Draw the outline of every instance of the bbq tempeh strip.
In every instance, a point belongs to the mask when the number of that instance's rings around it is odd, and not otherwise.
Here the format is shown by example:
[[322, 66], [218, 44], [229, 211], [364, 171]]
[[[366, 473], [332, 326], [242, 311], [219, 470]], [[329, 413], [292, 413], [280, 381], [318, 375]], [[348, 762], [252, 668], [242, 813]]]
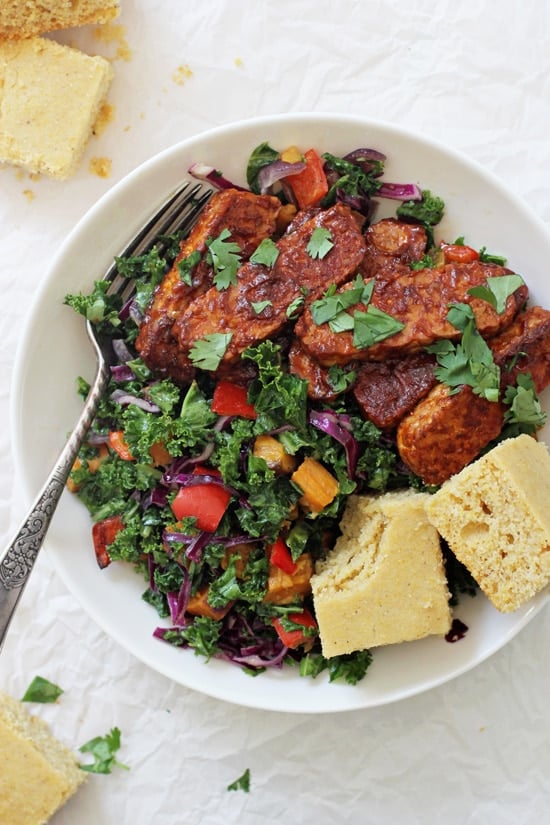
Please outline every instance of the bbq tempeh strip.
[[[504, 312], [500, 316], [487, 301], [467, 295], [472, 286], [485, 285], [488, 277], [500, 277], [510, 271], [498, 265], [475, 262], [463, 264], [447, 264], [442, 267], [401, 273], [394, 279], [376, 283], [370, 304], [406, 325], [401, 331], [372, 346], [362, 349], [354, 346], [352, 331], [332, 332], [328, 324], [316, 325], [308, 308], [296, 324], [296, 334], [307, 351], [322, 365], [344, 364], [351, 360], [381, 361], [417, 351], [439, 339], [459, 340], [461, 334], [446, 318], [450, 304], [460, 302], [471, 304], [480, 334], [486, 338], [496, 335], [510, 324], [527, 299], [528, 291], [525, 285], [520, 286], [507, 300]], [[351, 316], [357, 310], [365, 311], [365, 305], [359, 304], [348, 311]]]
[[[350, 209], [340, 203], [317, 214], [280, 239], [277, 244], [279, 254], [272, 268], [249, 262], [238, 270], [237, 283], [222, 291], [213, 286], [202, 295], [197, 296], [177, 320], [174, 329], [182, 353], [189, 353], [195, 342], [215, 333], [230, 333], [232, 337], [221, 363], [234, 363], [246, 348], [277, 334], [289, 321], [290, 309], [297, 302], [318, 299], [332, 283], [340, 284], [355, 274], [364, 254], [365, 245], [359, 226]], [[316, 227], [329, 230], [333, 246], [324, 257], [315, 257], [308, 250], [309, 241]], [[258, 313], [253, 307], [264, 304], [262, 310]]]
[[[470, 387], [464, 386], [451, 395], [447, 386], [439, 383], [399, 425], [397, 431], [397, 444], [400, 455], [405, 464], [426, 483], [438, 485], [459, 471], [478, 456], [482, 449], [499, 435], [504, 423], [505, 406], [501, 403], [495, 403], [474, 394]], [[496, 363], [501, 367], [501, 388], [514, 384], [519, 373], [528, 373], [532, 376], [536, 392], [540, 394], [550, 383], [550, 312], [535, 305], [520, 314], [512, 325], [489, 343]]]
[[231, 232], [230, 240], [240, 246], [242, 259], [247, 260], [263, 239], [274, 235], [280, 204], [279, 199], [269, 196], [260, 196], [244, 191], [229, 189], [214, 194], [189, 235], [182, 243], [180, 252], [173, 266], [156, 290], [139, 331], [136, 347], [145, 363], [160, 376], [169, 376], [177, 382], [186, 383], [192, 378], [193, 368], [185, 355], [180, 352], [178, 344], [172, 333], [174, 321], [194, 299], [212, 285], [213, 274], [211, 268], [204, 259], [192, 269], [192, 282], [189, 286], [181, 278], [177, 264], [196, 250], [202, 252], [206, 251], [206, 241], [218, 237], [224, 228]]

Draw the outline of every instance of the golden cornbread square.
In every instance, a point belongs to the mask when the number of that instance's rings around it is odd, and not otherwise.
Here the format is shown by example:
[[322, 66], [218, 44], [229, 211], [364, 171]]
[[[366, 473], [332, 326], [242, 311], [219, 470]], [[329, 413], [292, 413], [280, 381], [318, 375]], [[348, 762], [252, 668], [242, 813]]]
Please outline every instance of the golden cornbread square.
[[58, 0], [46, 4], [41, 0], [3, 0], [0, 4], [0, 39], [19, 39], [57, 30], [91, 24], [105, 23], [117, 17], [120, 11], [119, 3], [114, 0]]
[[429, 519], [449, 545], [454, 554], [468, 569], [486, 595], [500, 612], [514, 611], [550, 583], [550, 456], [546, 446], [526, 434], [504, 441], [447, 481], [430, 499], [426, 506]]
[[444, 635], [452, 625], [449, 595], [438, 533], [428, 521], [424, 507], [429, 495], [412, 491], [400, 491], [377, 496], [350, 496], [340, 526], [342, 532], [333, 549], [317, 567], [311, 583], [323, 654], [328, 658], [358, 650], [419, 639], [433, 634]]
[[87, 775], [79, 768], [75, 755], [62, 743], [53, 736], [44, 721], [28, 713], [21, 703], [4, 693], [0, 693], [0, 822], [4, 825], [44, 825], [86, 779]]
[[111, 64], [100, 56], [93, 57], [45, 38], [30, 38], [25, 40], [0, 43], [0, 161], [21, 166], [34, 173], [46, 174], [54, 178], [65, 179], [75, 172], [101, 107], [107, 94], [113, 75]]

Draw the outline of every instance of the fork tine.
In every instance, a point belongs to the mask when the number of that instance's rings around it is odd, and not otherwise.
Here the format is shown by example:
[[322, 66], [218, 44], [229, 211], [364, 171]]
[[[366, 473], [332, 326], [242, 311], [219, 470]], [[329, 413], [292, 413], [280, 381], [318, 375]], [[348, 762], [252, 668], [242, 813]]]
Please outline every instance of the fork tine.
[[[178, 188], [162, 205], [133, 238], [116, 258], [122, 258], [142, 255], [149, 250], [159, 236], [172, 234], [180, 229], [186, 232], [190, 230], [213, 193], [212, 189], [206, 189], [200, 184], [193, 185], [187, 181]], [[123, 292], [128, 286], [128, 278], [118, 275], [118, 266], [115, 259], [105, 274], [104, 280], [111, 280], [110, 293]]]

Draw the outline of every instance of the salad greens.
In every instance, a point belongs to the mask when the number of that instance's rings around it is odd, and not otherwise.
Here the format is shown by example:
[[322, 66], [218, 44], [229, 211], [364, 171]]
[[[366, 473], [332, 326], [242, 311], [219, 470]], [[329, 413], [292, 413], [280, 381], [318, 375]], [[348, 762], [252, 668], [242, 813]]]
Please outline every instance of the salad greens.
[[[193, 649], [197, 655], [231, 661], [255, 676], [267, 668], [293, 663], [301, 675], [313, 677], [326, 670], [329, 679], [355, 684], [363, 678], [373, 658], [368, 650], [327, 660], [321, 652], [308, 585], [315, 564], [335, 541], [346, 498], [352, 493], [423, 486], [400, 462], [394, 439], [363, 417], [351, 394], [342, 394], [329, 403], [309, 400], [308, 383], [290, 372], [284, 346], [269, 339], [247, 349], [241, 356], [255, 374], [246, 390], [214, 375], [230, 343], [231, 333], [215, 333], [195, 342], [189, 355], [197, 375], [187, 387], [153, 374], [137, 354], [134, 345], [141, 318], [153, 292], [178, 255], [180, 238], [175, 234], [140, 257], [117, 260], [119, 271], [135, 280], [134, 312], [121, 312], [120, 299], [108, 296], [105, 283], [98, 281], [89, 295], [68, 295], [65, 302], [113, 340], [120, 361], [112, 369], [111, 381], [70, 478], [70, 486], [88, 509], [94, 523], [94, 545], [100, 567], [119, 561], [131, 564], [144, 579], [143, 599], [170, 623], [156, 628], [154, 635], [170, 645]], [[370, 219], [377, 195], [401, 200], [396, 215], [424, 223], [433, 242], [433, 227], [443, 218], [443, 200], [411, 184], [386, 184], [381, 180], [384, 156], [373, 150], [358, 150], [341, 159], [326, 153], [327, 184], [322, 206], [341, 200]], [[439, 342], [429, 349], [437, 356], [437, 377], [454, 389], [466, 383], [493, 401], [498, 397], [499, 371], [467, 305], [450, 306], [448, 319], [463, 335], [458, 343]], [[328, 323], [333, 331], [353, 329], [355, 347], [366, 347], [400, 331], [402, 324], [370, 304], [374, 284], [358, 275], [348, 290], [338, 292], [333, 285], [310, 307], [316, 324]], [[235, 283], [241, 252], [226, 230], [177, 264], [182, 281], [190, 285], [193, 269], [205, 255], [219, 291]], [[507, 427], [536, 428], [544, 417], [528, 375], [506, 390]], [[246, 175], [251, 191], [260, 192], [266, 167], [275, 164], [270, 181], [287, 172], [289, 164], [278, 161], [279, 154], [264, 142], [252, 153]], [[106, 772], [114, 763], [121, 736], [115, 728], [106, 738], [97, 738], [80, 749], [95, 756], [94, 765], [82, 769]], [[510, 276], [476, 292], [500, 311], [520, 276]], [[475, 586], [456, 559], [448, 565], [451, 592], [475, 592]], [[306, 253], [322, 259], [334, 245], [329, 231], [314, 230]], [[333, 390], [343, 392], [355, 381], [355, 370], [335, 366], [326, 372]], [[271, 239], [263, 241], [252, 255], [251, 262], [273, 267], [279, 251]], [[298, 479], [313, 473], [325, 498], [315, 507]], [[287, 316], [292, 319], [306, 299], [304, 294], [289, 306]], [[258, 317], [272, 305], [268, 299], [252, 305]], [[79, 391], [84, 397], [90, 386], [79, 378]], [[225, 187], [232, 184], [216, 172]], [[285, 200], [284, 186], [275, 192]]]

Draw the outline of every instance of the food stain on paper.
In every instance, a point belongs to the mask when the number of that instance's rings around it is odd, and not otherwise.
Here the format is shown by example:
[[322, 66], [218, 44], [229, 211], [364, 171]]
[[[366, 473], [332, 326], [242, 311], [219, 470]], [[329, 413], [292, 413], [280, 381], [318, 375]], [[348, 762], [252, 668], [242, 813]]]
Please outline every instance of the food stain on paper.
[[132, 59], [132, 52], [126, 38], [126, 27], [120, 24], [113, 24], [107, 23], [95, 28], [94, 33], [94, 37], [99, 41], [108, 45], [115, 44], [117, 48], [115, 53], [111, 59], [115, 60], [119, 59], [128, 62]]

